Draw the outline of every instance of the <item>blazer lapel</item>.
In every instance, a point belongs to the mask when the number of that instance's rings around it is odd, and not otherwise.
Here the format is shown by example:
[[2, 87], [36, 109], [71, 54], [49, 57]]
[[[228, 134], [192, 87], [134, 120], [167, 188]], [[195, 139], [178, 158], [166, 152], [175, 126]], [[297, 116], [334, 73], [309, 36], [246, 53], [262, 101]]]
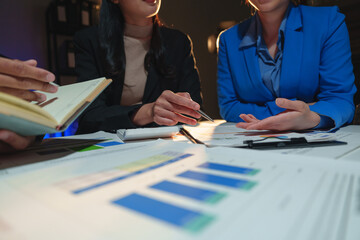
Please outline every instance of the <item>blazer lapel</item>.
[[158, 84], [160, 84], [160, 82], [158, 74], [157, 74], [154, 66], [152, 64], [151, 66], [148, 73], [147, 80], [145, 87], [143, 98], [143, 103], [147, 103], [153, 101], [154, 101], [153, 96], [158, 96], [153, 92], [160, 88], [159, 87]]
[[[258, 58], [257, 53], [257, 46], [243, 46], [242, 48], [240, 43], [240, 51], [242, 50], [243, 56], [239, 55], [239, 62], [245, 62], [245, 67], [244, 72], [247, 72], [250, 82], [250, 86], [256, 87], [256, 92], [251, 92], [248, 94], [256, 94], [257, 96], [261, 95], [265, 99], [273, 99], [272, 93], [270, 91], [265, 85], [262, 80], [260, 70]], [[255, 28], [255, 16], [253, 16], [248, 26], [244, 27], [242, 32], [239, 33], [241, 41], [243, 40], [249, 28]], [[244, 60], [240, 59], [243, 57]]]
[[265, 85], [262, 80], [260, 71], [259, 64], [256, 51], [256, 46], [252, 46], [252, 47], [245, 48], [243, 51], [243, 55], [245, 60], [247, 71], [249, 75], [250, 82], [252, 82], [251, 86], [257, 86], [257, 92], [255, 93], [248, 93], [251, 94], [255, 94], [259, 95], [260, 94], [266, 99], [273, 99], [272, 93], [270, 91]]
[[280, 88], [280, 97], [287, 98], [292, 98], [296, 97], [297, 93], [298, 86], [301, 80], [300, 77], [301, 61], [302, 63], [303, 36], [301, 16], [299, 8], [293, 6], [289, 14], [286, 25], [285, 38], [285, 42], [282, 63], [281, 71]]

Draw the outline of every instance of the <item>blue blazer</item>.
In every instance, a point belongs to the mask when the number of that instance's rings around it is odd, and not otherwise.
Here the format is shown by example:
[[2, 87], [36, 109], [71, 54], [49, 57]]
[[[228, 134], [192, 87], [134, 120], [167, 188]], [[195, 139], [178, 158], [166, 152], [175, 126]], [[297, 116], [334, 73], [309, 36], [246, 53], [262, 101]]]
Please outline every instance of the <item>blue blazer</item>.
[[[308, 103], [317, 102], [309, 108], [318, 114], [330, 117], [334, 122], [336, 128], [352, 121], [354, 112], [353, 96], [356, 92], [348, 33], [343, 15], [337, 7], [313, 7], [300, 5], [291, 7], [287, 21], [285, 32], [285, 42], [281, 69], [280, 88], [280, 97], [295, 100], [300, 100]], [[246, 33], [251, 22], [251, 18], [223, 32], [219, 37], [218, 70], [218, 97], [221, 116], [227, 121], [236, 122], [242, 121], [239, 117], [240, 113], [252, 114], [260, 120], [277, 114], [285, 110], [276, 106], [274, 97], [264, 84], [261, 78], [256, 50], [256, 46], [240, 49], [239, 47], [243, 37]]]

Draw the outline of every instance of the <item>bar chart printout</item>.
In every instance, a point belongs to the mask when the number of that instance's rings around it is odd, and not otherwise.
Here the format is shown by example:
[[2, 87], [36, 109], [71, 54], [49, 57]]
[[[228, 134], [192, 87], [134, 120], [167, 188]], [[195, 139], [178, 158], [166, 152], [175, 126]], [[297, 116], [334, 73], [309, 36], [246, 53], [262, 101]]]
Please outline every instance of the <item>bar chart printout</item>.
[[253, 176], [259, 173], [260, 171], [261, 170], [250, 168], [241, 167], [235, 166], [227, 165], [216, 163], [208, 162], [198, 166], [198, 167], [206, 169], [221, 171], [226, 172]]
[[113, 201], [112, 203], [119, 206], [148, 216], [162, 221], [172, 225], [178, 227], [191, 233], [196, 233], [200, 232], [210, 224], [215, 218], [214, 216], [197, 211], [185, 208], [171, 204], [160, 201], [137, 193], [134, 193]]
[[239, 179], [230, 177], [226, 177], [212, 174], [204, 173], [190, 170], [185, 172], [178, 175], [180, 177], [198, 181], [213, 184], [219, 185], [227, 187], [239, 189], [244, 190], [250, 190], [255, 186], [257, 185], [257, 182], [243, 179]]
[[226, 195], [226, 193], [195, 187], [186, 185], [165, 180], [161, 182], [151, 186], [150, 188], [177, 195], [194, 200], [202, 202], [209, 204], [215, 204], [222, 200]]
[[106, 180], [107, 181], [102, 181], [77, 189], [73, 190], [72, 193], [77, 195], [97, 189], [111, 184], [117, 182], [145, 173], [170, 164], [184, 159], [193, 156], [193, 154], [167, 151], [162, 154], [156, 155], [129, 163], [117, 167], [115, 168], [127, 174], [123, 175], [114, 177]]
[[[168, 203], [136, 193], [133, 193], [119, 199], [112, 201], [113, 204], [159, 220], [178, 227], [184, 230], [195, 233], [204, 230], [215, 218], [215, 216]], [[168, 180], [163, 180], [148, 187], [151, 189], [161, 191], [165, 193], [172, 194], [207, 204], [217, 204], [228, 195], [225, 191], [213, 190], [208, 187], [193, 186], [183, 183], [176, 182]], [[199, 182], [218, 185], [247, 191], [256, 186], [257, 182], [248, 180], [194, 171], [190, 169], [176, 176]], [[261, 170], [255, 169], [207, 162], [197, 166], [199, 168], [219, 171], [225, 173], [229, 173], [250, 176], [256, 175]]]

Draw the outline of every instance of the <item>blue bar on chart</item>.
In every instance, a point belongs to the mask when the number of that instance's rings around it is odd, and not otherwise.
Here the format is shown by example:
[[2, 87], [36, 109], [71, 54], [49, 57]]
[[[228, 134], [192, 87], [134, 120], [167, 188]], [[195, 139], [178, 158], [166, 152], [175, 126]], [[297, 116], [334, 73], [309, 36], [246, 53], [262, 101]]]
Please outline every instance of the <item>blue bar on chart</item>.
[[185, 178], [213, 184], [244, 190], [251, 190], [257, 183], [258, 182], [241, 179], [238, 179], [234, 178], [221, 176], [210, 174], [199, 172], [191, 171], [187, 171], [185, 172], [180, 174], [177, 176]]
[[194, 233], [200, 232], [202, 230], [212, 222], [216, 218], [211, 215], [177, 206], [167, 203], [142, 195], [135, 193], [133, 193], [122, 198], [112, 201], [113, 204], [123, 207], [148, 216], [162, 221], [175, 226], [179, 227], [184, 230]]
[[[139, 168], [139, 170], [137, 170], [128, 174], [110, 179], [105, 181], [99, 182], [79, 189], [73, 190], [72, 193], [77, 195], [80, 194], [100, 188], [113, 183], [125, 180], [134, 176], [139, 175], [164, 166], [181, 160], [190, 157], [194, 155], [192, 154], [180, 154], [182, 155], [174, 156], [166, 156], [168, 160], [166, 161], [161, 161], [158, 163], [154, 165], [147, 166], [145, 163], [144, 168]], [[162, 156], [161, 154], [160, 157]]]
[[217, 203], [227, 195], [225, 193], [209, 190], [197, 187], [190, 186], [165, 180], [150, 187], [150, 188], [174, 194], [188, 198], [203, 202], [210, 204], [214, 204]]
[[198, 166], [198, 167], [208, 169], [221, 171], [233, 173], [236, 173], [244, 175], [250, 175], [252, 176], [257, 174], [261, 170], [250, 168], [240, 167], [228, 165], [207, 162]]
[[107, 147], [119, 145], [123, 144], [123, 143], [115, 141], [110, 141], [106, 142], [102, 142], [95, 144], [102, 147]]

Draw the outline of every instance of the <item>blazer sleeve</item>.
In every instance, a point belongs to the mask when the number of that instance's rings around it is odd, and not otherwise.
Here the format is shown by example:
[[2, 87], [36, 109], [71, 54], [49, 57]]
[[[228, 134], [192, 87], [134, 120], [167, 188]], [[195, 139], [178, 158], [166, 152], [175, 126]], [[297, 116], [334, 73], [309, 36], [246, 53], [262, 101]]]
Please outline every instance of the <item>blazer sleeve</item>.
[[320, 89], [317, 98], [318, 101], [309, 108], [318, 114], [330, 117], [335, 122], [335, 128], [338, 128], [345, 124], [351, 123], [354, 113], [354, 108], [353, 97], [356, 91], [354, 80], [353, 68], [351, 60], [351, 54], [350, 43], [344, 15], [340, 13], [338, 7], [332, 7], [329, 16], [328, 28], [325, 38], [321, 51], [321, 56], [319, 69], [320, 75]]
[[219, 106], [220, 110], [220, 114], [226, 121], [233, 122], [237, 122], [244, 121], [238, 116], [243, 113], [246, 114], [251, 114], [255, 115], [259, 119], [263, 119], [277, 114], [285, 110], [277, 106], [274, 100], [270, 101], [266, 101], [260, 104], [254, 103], [242, 102], [238, 95], [232, 74], [232, 70], [236, 71], [239, 68], [231, 68], [230, 59], [228, 55], [227, 37], [231, 35], [233, 32], [226, 36], [225, 32], [219, 36], [218, 66], [217, 77], [217, 86]]
[[[79, 119], [78, 129], [77, 133], [80, 134], [93, 132], [101, 130], [108, 131], [123, 128], [134, 128], [136, 127], [132, 122], [130, 117], [134, 111], [141, 107], [141, 105], [127, 106], [122, 106], [113, 104], [110, 96], [111, 84], [104, 92], [100, 94], [96, 100], [86, 109]], [[98, 47], [93, 40], [97, 38], [95, 31], [90, 34], [87, 32], [80, 32], [74, 36], [75, 58], [75, 62], [76, 64], [75, 69], [78, 76], [78, 81], [84, 81], [100, 77], [103, 77], [101, 70], [100, 60], [97, 53]]]

